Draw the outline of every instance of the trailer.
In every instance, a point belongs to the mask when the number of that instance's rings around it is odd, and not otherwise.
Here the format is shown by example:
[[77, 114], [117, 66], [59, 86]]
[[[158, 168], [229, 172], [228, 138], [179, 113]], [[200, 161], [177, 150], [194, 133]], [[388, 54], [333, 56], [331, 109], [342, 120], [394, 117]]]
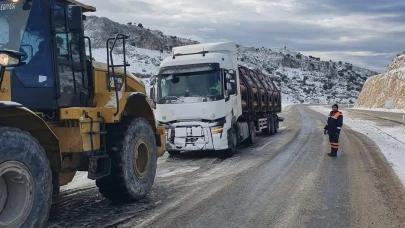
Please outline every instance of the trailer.
[[261, 131], [268, 136], [277, 133], [279, 126], [279, 121], [283, 121], [278, 115], [281, 111], [281, 93], [269, 76], [265, 75], [258, 70], [248, 68], [237, 64], [236, 47], [235, 42], [221, 42], [174, 47], [172, 51], [172, 56], [168, 57], [161, 63], [157, 77], [151, 81], [156, 82], [149, 92], [156, 103], [156, 118], [159, 125], [165, 127], [167, 140], [166, 149], [170, 155], [177, 154], [183, 151], [210, 150], [220, 150], [230, 157], [234, 154], [239, 145], [246, 144], [255, 144], [256, 131]]

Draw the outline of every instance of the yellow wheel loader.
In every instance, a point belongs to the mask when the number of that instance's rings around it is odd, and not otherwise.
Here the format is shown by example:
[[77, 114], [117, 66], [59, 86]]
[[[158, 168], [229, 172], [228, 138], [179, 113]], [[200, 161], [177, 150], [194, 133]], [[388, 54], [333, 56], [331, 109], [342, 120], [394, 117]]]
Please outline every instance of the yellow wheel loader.
[[[94, 12], [96, 8], [71, 0], [1, 0], [0, 6], [0, 227], [45, 227], [51, 205], [52, 195], [59, 193], [59, 187], [70, 183], [77, 171], [87, 171], [89, 179], [95, 180], [101, 194], [111, 200], [124, 202], [144, 198], [151, 190], [156, 175], [157, 157], [163, 155], [166, 142], [165, 129], [157, 126], [151, 104], [147, 97], [144, 84], [136, 77], [127, 71], [125, 43], [128, 37], [122, 34], [116, 34], [106, 42], [107, 64], [100, 63], [93, 61], [90, 38], [84, 35], [84, 12]], [[123, 63], [114, 60], [113, 50], [123, 51]]]

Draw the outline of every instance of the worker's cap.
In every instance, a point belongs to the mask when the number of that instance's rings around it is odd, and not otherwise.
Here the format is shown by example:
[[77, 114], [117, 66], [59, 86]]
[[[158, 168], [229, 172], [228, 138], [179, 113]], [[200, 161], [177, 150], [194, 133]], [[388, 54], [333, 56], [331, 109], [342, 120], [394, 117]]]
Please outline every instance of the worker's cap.
[[333, 107], [331, 108], [336, 107], [338, 110], [338, 104], [335, 104], [331, 106]]

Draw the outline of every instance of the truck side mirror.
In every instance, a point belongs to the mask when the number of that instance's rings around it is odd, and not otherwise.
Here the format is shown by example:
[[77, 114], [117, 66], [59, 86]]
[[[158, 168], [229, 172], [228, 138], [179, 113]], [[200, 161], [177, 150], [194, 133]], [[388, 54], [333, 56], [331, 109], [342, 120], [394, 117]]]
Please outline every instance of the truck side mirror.
[[155, 92], [156, 92], [154, 87], [151, 87], [150, 90], [150, 98], [153, 100], [155, 100], [156, 96], [155, 97]]
[[228, 95], [232, 95], [236, 94], [235, 80], [228, 80], [226, 84], [227, 84], [227, 88], [226, 90]]
[[152, 76], [150, 79], [150, 85], [153, 86], [156, 84], [156, 76]]
[[83, 26], [83, 16], [82, 9], [80, 6], [74, 5], [69, 5], [68, 8], [68, 14], [67, 12], [68, 18], [67, 17], [68, 22], [67, 24], [69, 31], [80, 31], [84, 29]]

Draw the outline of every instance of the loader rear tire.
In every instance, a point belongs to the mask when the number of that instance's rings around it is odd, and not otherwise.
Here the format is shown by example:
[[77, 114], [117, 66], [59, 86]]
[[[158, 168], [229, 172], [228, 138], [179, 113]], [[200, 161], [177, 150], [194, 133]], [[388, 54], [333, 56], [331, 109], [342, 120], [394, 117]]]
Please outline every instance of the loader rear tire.
[[5, 127], [0, 127], [0, 227], [45, 227], [52, 201], [52, 173], [50, 169], [50, 165], [43, 148], [34, 137], [27, 132], [15, 128]]
[[157, 164], [157, 149], [154, 131], [146, 119], [140, 118], [125, 120], [116, 126], [113, 125], [106, 130], [112, 133], [107, 135], [107, 144], [108, 152], [112, 160], [110, 175], [97, 180], [95, 180], [101, 194], [108, 199], [114, 201], [123, 202], [141, 199], [147, 196], [150, 192], [155, 179]]

